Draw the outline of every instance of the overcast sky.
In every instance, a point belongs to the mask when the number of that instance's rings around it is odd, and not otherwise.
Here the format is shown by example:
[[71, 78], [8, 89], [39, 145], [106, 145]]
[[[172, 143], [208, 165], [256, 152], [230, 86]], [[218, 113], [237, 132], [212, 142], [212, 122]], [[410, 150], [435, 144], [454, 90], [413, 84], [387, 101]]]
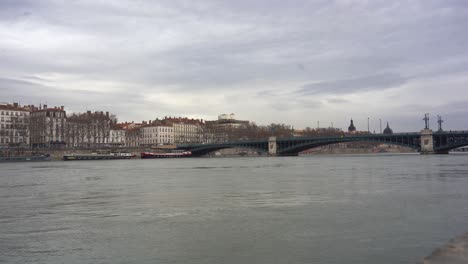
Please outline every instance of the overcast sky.
[[18, 0], [0, 0], [0, 101], [8, 102], [19, 101], [23, 104], [65, 105], [68, 112], [95, 110], [109, 111], [118, 115], [120, 121], [138, 121], [167, 116], [183, 116], [212, 119], [223, 113], [235, 113], [238, 118], [264, 124], [273, 122], [290, 124], [297, 128], [316, 127], [319, 119], [321, 127], [333, 125], [346, 129], [352, 117], [358, 129], [367, 130], [367, 118], [370, 118], [371, 130], [379, 131], [379, 117], [385, 125], [387, 119], [395, 131], [418, 131], [424, 126], [423, 115], [427, 112], [431, 114], [431, 127], [436, 128], [435, 115], [443, 115], [445, 129], [468, 129], [468, 1], [430, 0], [338, 1], [253, 0], [180, 1], [94, 0], [90, 1]]

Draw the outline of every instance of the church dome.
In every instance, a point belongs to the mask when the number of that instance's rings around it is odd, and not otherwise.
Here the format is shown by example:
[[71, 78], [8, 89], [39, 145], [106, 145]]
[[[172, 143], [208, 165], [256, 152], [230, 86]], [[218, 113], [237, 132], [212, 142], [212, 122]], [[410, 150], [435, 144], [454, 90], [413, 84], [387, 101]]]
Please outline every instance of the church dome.
[[393, 130], [389, 127], [389, 123], [387, 121], [387, 127], [384, 129], [383, 134], [393, 134]]
[[350, 126], [348, 128], [348, 132], [355, 132], [356, 130], [356, 129], [353, 123], [353, 121], [351, 118]]

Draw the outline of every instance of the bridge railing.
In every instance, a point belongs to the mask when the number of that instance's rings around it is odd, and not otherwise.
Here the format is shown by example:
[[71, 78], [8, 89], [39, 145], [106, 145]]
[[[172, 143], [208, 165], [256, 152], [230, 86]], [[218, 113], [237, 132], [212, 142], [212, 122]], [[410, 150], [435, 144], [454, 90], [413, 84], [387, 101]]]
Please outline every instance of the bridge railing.
[[380, 137], [389, 137], [410, 136], [417, 136], [421, 134], [418, 132], [407, 132], [405, 133], [381, 134], [346, 134], [334, 136], [327, 136], [299, 137], [278, 138], [277, 141], [285, 141], [292, 140], [292, 141], [296, 140], [311, 139], [321, 139], [319, 140], [327, 139], [348, 138], [352, 137], [355, 138], [359, 138]]
[[[417, 132], [408, 132], [404, 133], [384, 134], [346, 134], [334, 136], [325, 136], [303, 137], [297, 137], [277, 138], [277, 142], [291, 141], [314, 140], [322, 141], [326, 140], [330, 140], [356, 138], [368, 139], [371, 138], [393, 138], [409, 136], [418, 136], [421, 134]], [[183, 144], [177, 145], [177, 148], [187, 148], [200, 147], [207, 148], [217, 146], [235, 145], [250, 144], [264, 144], [268, 142], [268, 139], [262, 139], [260, 140], [256, 139], [254, 140], [242, 140], [223, 142], [215, 143], [211, 143]]]

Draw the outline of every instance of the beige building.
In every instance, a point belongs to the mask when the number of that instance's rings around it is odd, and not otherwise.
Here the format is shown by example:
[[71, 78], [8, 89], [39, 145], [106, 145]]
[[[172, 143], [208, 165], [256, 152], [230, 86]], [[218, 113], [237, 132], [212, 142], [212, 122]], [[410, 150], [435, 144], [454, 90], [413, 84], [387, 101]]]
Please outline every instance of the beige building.
[[6, 147], [10, 146], [21, 147], [29, 147], [30, 141], [30, 133], [29, 126], [30, 112], [31, 106], [25, 106], [21, 107], [18, 103], [9, 104], [5, 103], [0, 103], [0, 147]]
[[176, 144], [203, 143], [203, 120], [184, 118], [179, 118], [167, 117], [161, 121], [166, 125], [173, 127], [174, 139], [173, 143]]
[[64, 147], [66, 143], [66, 121], [67, 117], [63, 106], [50, 108], [46, 104], [41, 107], [33, 107], [30, 116], [30, 138], [32, 148], [57, 148]]
[[170, 145], [174, 144], [174, 127], [167, 125], [165, 125], [161, 122], [150, 122], [146, 125], [142, 126], [140, 129], [140, 145], [150, 146], [155, 145]]

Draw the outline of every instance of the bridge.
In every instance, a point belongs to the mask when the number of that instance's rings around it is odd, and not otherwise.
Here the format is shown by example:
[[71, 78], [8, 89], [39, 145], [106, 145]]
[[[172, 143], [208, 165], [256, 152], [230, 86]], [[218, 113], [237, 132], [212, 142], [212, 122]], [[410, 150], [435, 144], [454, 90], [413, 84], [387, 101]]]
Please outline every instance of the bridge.
[[389, 134], [375, 134], [330, 136], [324, 137], [303, 137], [281, 138], [272, 137], [262, 140], [251, 140], [209, 144], [189, 144], [177, 145], [177, 149], [182, 149], [191, 151], [194, 156], [202, 156], [214, 151], [229, 148], [246, 148], [265, 153], [274, 156], [296, 156], [301, 152], [309, 149], [332, 144], [348, 142], [373, 142], [398, 145], [408, 147], [414, 149], [422, 154], [448, 154], [449, 150], [468, 145], [468, 131], [433, 132], [429, 129], [425, 129], [420, 132]]

